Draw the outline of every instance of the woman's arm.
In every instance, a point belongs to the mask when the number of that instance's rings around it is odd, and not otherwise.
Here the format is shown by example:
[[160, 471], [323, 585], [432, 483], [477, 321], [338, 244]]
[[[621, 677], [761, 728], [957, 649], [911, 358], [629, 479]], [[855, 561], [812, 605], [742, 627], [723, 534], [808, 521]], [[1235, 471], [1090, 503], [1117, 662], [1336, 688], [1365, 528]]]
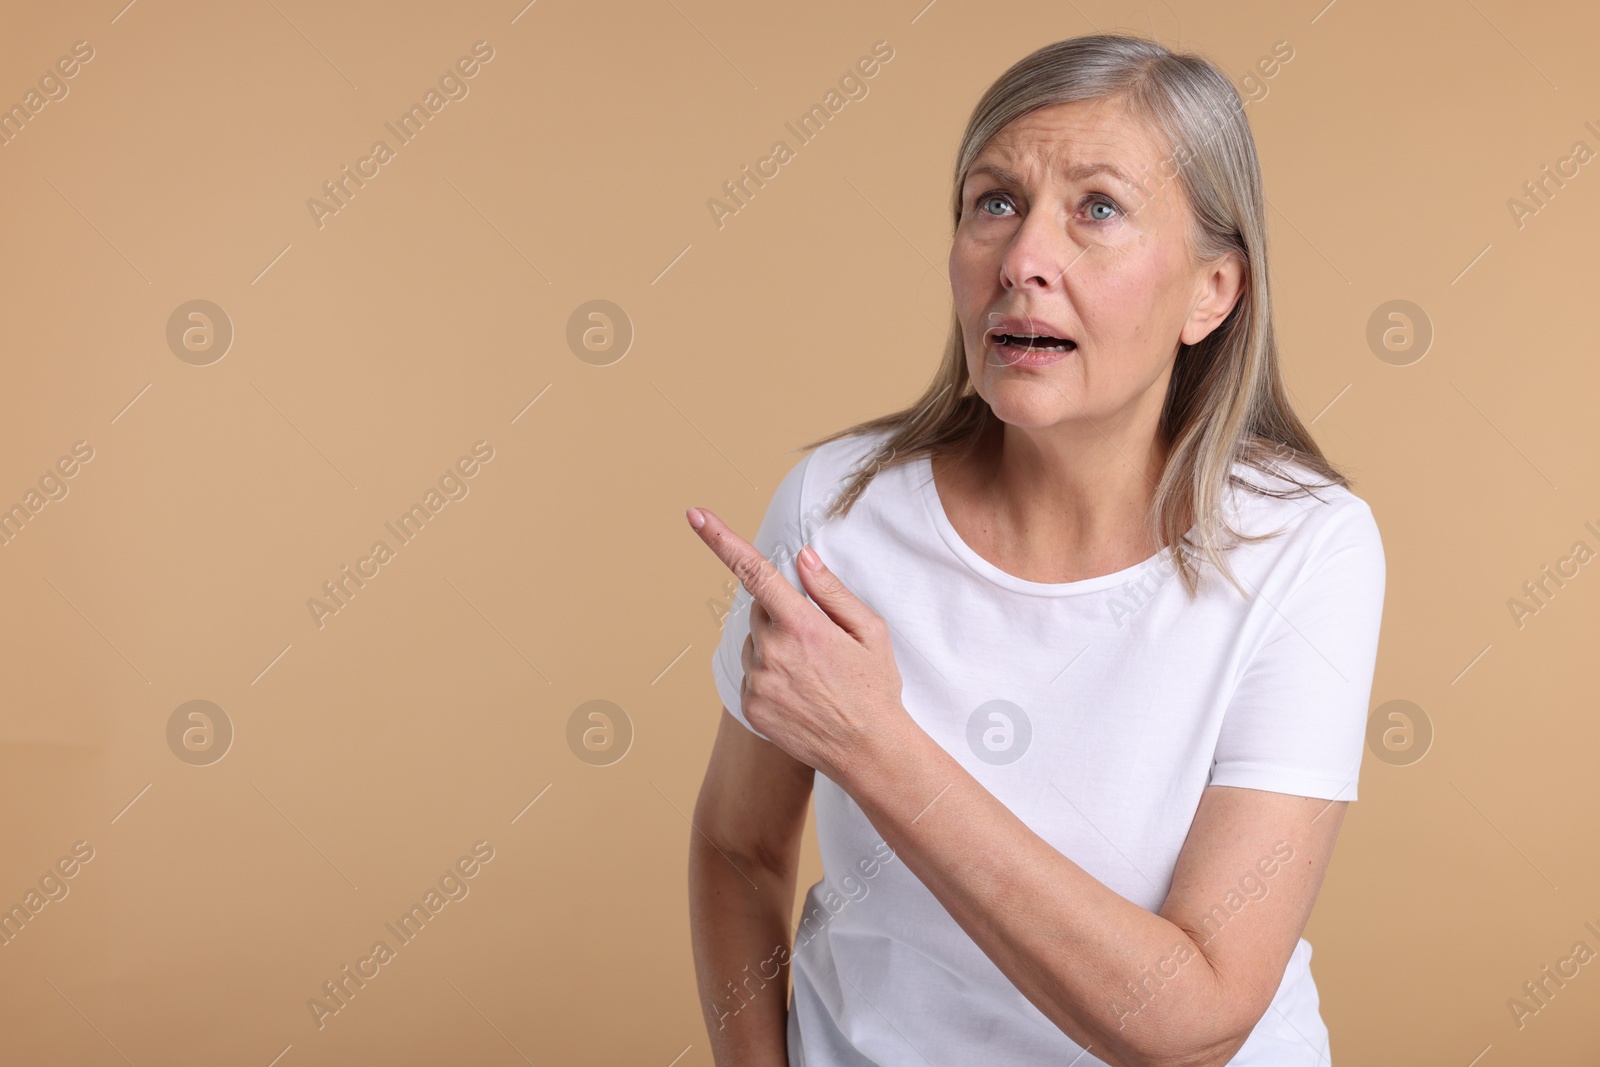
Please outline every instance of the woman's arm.
[[705, 1009], [714, 1060], [720, 1067], [788, 1067], [787, 1044], [788, 965], [800, 843], [815, 771], [748, 730], [723, 708], [719, 730], [695, 810], [689, 860], [689, 898], [692, 942], [700, 996]]
[[[1229, 710], [1246, 716], [1216, 766], [1242, 784], [1205, 787], [1160, 912], [1153, 913], [1114, 891], [1044, 840], [979, 783], [906, 710], [888, 622], [853, 594], [807, 547], [800, 554], [801, 594], [759, 552], [708, 511], [692, 509], [689, 520], [752, 595], [751, 630], [742, 654], [745, 677], [741, 710], [755, 730], [844, 788], [893, 850], [1011, 982], [1067, 1035], [1115, 1067], [1221, 1067], [1243, 1044], [1269, 1006], [1313, 906], [1346, 805], [1274, 790], [1249, 759], [1283, 749], [1293, 765], [1326, 763], [1322, 773], [1280, 773], [1274, 781], [1330, 780], [1342, 766], [1352, 782], [1362, 739], [1349, 728], [1364, 721], [1383, 585], [1375, 529], [1367, 520], [1347, 528], [1357, 540], [1327, 549], [1326, 562], [1296, 591], [1307, 612], [1290, 622], [1291, 597], [1273, 608], [1283, 627], [1245, 671]], [[1233, 906], [1263, 877], [1271, 877], [1269, 891], [1243, 908]], [[1318, 664], [1334, 669], [1343, 684], [1333, 688]], [[1346, 662], [1348, 674], [1334, 667], [1327, 650]]]
[[[1160, 913], [1150, 912], [1107, 887], [1032, 831], [926, 733], [914, 727], [888, 736], [856, 765], [845, 788], [890, 846], [1015, 986], [1073, 1040], [1115, 1067], [1219, 1067], [1231, 1059], [1268, 1007], [1320, 888], [1346, 804], [1253, 789], [1211, 786], [1205, 790]], [[1234, 914], [1229, 902], [1249, 875], [1269, 891]]]

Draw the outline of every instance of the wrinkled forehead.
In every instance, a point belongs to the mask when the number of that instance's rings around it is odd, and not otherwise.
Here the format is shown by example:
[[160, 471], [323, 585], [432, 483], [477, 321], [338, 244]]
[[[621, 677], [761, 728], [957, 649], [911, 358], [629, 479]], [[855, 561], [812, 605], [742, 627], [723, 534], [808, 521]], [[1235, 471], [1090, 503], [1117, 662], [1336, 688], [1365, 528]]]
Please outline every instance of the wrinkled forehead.
[[976, 156], [967, 174], [983, 170], [1033, 178], [1053, 177], [1070, 181], [1101, 173], [1130, 184], [1139, 176], [1153, 170], [1165, 154], [1165, 139], [1150, 120], [1132, 111], [1121, 98], [1101, 98], [1048, 105], [1025, 113], [1005, 125]]

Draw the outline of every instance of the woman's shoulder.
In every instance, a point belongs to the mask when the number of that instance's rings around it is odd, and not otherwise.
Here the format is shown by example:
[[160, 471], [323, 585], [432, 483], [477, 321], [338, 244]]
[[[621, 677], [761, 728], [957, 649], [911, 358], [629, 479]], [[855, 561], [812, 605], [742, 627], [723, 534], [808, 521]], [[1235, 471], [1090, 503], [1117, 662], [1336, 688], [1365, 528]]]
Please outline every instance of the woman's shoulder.
[[893, 427], [863, 430], [858, 429], [820, 445], [812, 452], [821, 459], [820, 466], [848, 471], [859, 468], [870, 460], [884, 447], [895, 432]]
[[1238, 525], [1245, 534], [1282, 533], [1293, 541], [1323, 544], [1328, 550], [1337, 545], [1361, 545], [1381, 555], [1381, 540], [1371, 505], [1348, 486], [1332, 483], [1304, 462], [1279, 457], [1258, 467], [1241, 461], [1234, 465], [1232, 492]]
[[858, 472], [871, 466], [882, 445], [892, 433], [889, 429], [853, 432], [824, 442], [809, 449], [791, 463], [772, 495], [768, 508], [769, 521], [780, 524], [804, 539], [809, 538], [825, 519], [834, 502], [849, 490]]
[[827, 496], [854, 480], [855, 474], [874, 465], [884, 468], [892, 461], [878, 455], [893, 433], [892, 429], [856, 430], [818, 445], [809, 451], [799, 465], [805, 465], [804, 485], [807, 502]]

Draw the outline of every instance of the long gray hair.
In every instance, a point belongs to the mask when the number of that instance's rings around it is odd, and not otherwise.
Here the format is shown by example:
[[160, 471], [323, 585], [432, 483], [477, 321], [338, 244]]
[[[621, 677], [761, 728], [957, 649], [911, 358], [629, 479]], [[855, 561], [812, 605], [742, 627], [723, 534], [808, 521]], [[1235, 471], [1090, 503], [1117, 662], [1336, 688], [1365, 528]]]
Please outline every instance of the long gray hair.
[[[1180, 343], [1157, 431], [1169, 451], [1148, 515], [1148, 534], [1157, 546], [1181, 546], [1174, 554], [1181, 578], [1192, 597], [1201, 577], [1191, 554], [1199, 550], [1244, 594], [1222, 553], [1241, 541], [1263, 541], [1273, 533], [1248, 536], [1230, 526], [1221, 509], [1230, 483], [1264, 495], [1293, 498], [1328, 485], [1349, 486], [1349, 480], [1324, 456], [1292, 408], [1283, 382], [1273, 322], [1266, 242], [1265, 202], [1255, 144], [1239, 97], [1229, 79], [1200, 55], [1173, 53], [1153, 39], [1102, 33], [1049, 43], [1016, 63], [990, 86], [972, 112], [955, 161], [951, 202], [953, 235], [961, 217], [961, 192], [969, 166], [1007, 123], [1037, 108], [1065, 102], [1116, 97], [1164, 138], [1191, 212], [1190, 248], [1202, 264], [1234, 252], [1246, 267], [1245, 284], [1236, 305], [1221, 324], [1194, 346]], [[926, 456], [967, 454], [999, 420], [970, 381], [962, 325], [953, 309], [943, 359], [922, 396], [905, 409], [869, 420], [800, 446], [803, 450], [858, 433], [893, 430], [859, 468], [826, 513], [844, 515], [880, 469]], [[1236, 461], [1283, 479], [1298, 488], [1275, 490], [1232, 474]], [[1324, 480], [1308, 485], [1278, 465], [1295, 462]]]

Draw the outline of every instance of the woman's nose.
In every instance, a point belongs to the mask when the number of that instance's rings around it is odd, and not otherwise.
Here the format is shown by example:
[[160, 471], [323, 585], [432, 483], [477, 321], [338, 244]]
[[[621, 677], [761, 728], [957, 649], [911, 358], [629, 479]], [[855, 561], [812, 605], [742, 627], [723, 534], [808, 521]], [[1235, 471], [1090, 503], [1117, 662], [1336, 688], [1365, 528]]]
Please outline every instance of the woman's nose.
[[1043, 213], [1034, 212], [1022, 222], [1001, 260], [1001, 281], [1005, 287], [1025, 287], [1031, 285], [1047, 289], [1057, 284], [1075, 258], [1081, 254], [1063, 228]]

